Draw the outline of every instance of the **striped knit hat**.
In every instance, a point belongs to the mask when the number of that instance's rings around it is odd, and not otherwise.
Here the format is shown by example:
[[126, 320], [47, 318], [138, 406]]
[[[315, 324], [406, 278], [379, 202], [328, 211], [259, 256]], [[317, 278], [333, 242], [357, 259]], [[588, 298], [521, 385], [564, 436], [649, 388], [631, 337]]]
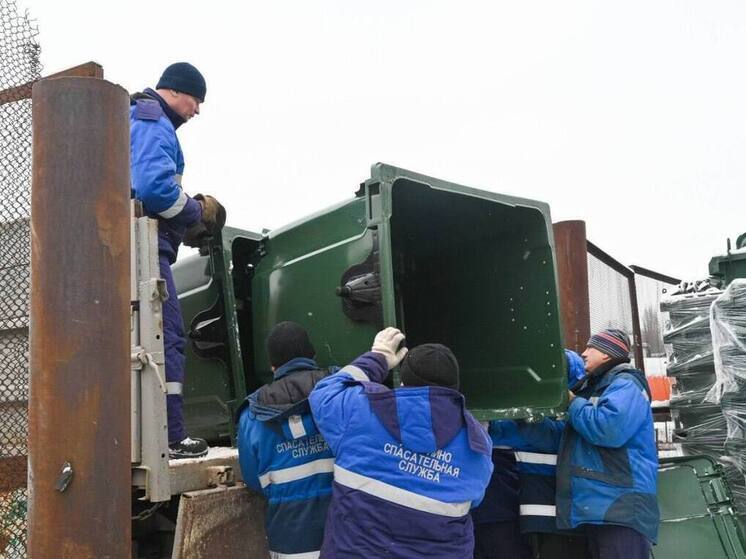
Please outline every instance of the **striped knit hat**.
[[630, 343], [629, 337], [624, 331], [617, 329], [606, 329], [591, 336], [587, 343], [587, 347], [592, 347], [606, 354], [613, 359], [629, 359]]

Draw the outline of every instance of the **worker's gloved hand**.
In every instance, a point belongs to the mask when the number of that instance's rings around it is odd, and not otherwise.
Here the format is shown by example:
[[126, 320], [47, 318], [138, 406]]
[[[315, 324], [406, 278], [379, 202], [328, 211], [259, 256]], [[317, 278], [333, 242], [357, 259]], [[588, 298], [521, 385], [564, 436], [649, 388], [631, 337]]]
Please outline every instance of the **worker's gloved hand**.
[[210, 235], [214, 235], [221, 231], [225, 224], [226, 218], [226, 210], [213, 196], [198, 194], [193, 198], [201, 204], [202, 208], [202, 222]]
[[201, 220], [187, 229], [182, 241], [184, 245], [195, 248], [200, 248], [206, 238], [211, 236], [210, 235], [205, 225]]
[[397, 366], [403, 359], [409, 350], [405, 347], [400, 347], [405, 338], [404, 334], [396, 328], [392, 327], [388, 327], [377, 334], [374, 340], [371, 351], [381, 354], [385, 357], [387, 364], [389, 370]]

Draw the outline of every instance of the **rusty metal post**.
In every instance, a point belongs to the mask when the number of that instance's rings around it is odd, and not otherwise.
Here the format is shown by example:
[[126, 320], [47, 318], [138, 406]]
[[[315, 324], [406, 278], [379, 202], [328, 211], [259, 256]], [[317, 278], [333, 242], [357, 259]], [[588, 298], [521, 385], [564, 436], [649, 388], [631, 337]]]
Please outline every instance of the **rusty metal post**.
[[566, 347], [580, 353], [585, 349], [585, 345], [590, 336], [590, 311], [588, 273], [587, 245], [585, 221], [560, 221], [553, 225], [554, 233], [559, 289], [561, 322]]
[[[128, 95], [123, 88], [95, 78], [60, 78], [39, 81], [33, 88], [32, 268], [31, 295], [29, 433], [29, 556], [33, 558], [131, 558], [130, 447], [130, 207]], [[72, 470], [65, 476], [66, 463]]]
[[[86, 77], [103, 78], [103, 67], [95, 62], [89, 62], [52, 74], [40, 79], [46, 79], [62, 77]], [[0, 105], [31, 98], [32, 89], [37, 80], [8, 89], [0, 91]]]

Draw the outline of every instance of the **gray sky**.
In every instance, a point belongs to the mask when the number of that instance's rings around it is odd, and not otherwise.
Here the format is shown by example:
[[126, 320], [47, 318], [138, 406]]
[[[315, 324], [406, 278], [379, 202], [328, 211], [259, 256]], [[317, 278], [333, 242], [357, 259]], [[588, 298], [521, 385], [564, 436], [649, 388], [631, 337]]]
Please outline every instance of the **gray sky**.
[[672, 275], [690, 277], [706, 276], [709, 257], [725, 252], [725, 240], [746, 230], [746, 3], [739, 1], [601, 1], [453, 2], [404, 0], [198, 1], [133, 3], [78, 0], [17, 0], [39, 26], [45, 75], [92, 59], [104, 65], [106, 77], [132, 91], [154, 85], [165, 65], [177, 61], [192, 61], [206, 76], [209, 91], [201, 115], [178, 131], [187, 161], [184, 183], [186, 191], [214, 193], [228, 208], [228, 224], [256, 231], [282, 225], [352, 195], [373, 162], [381, 161], [478, 188], [550, 202], [553, 220], [585, 219], [590, 239], [626, 264], [636, 264]]

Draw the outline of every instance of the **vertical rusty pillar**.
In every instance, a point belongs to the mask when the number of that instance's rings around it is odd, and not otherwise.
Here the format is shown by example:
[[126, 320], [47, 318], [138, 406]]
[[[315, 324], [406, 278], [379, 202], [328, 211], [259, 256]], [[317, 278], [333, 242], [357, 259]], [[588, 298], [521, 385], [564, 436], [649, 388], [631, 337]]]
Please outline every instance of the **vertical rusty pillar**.
[[[130, 323], [129, 301], [130, 289], [129, 130], [127, 93], [123, 88], [95, 78], [62, 78], [39, 81], [33, 88], [33, 126], [32, 243], [29, 429], [29, 555], [32, 559], [61, 558], [130, 558]], [[64, 489], [63, 464], [72, 466], [72, 476]]]
[[579, 220], [558, 222], [553, 225], [558, 275], [561, 320], [564, 338], [566, 347], [580, 353], [585, 349], [585, 345], [590, 336], [590, 317], [587, 248], [585, 222]]

